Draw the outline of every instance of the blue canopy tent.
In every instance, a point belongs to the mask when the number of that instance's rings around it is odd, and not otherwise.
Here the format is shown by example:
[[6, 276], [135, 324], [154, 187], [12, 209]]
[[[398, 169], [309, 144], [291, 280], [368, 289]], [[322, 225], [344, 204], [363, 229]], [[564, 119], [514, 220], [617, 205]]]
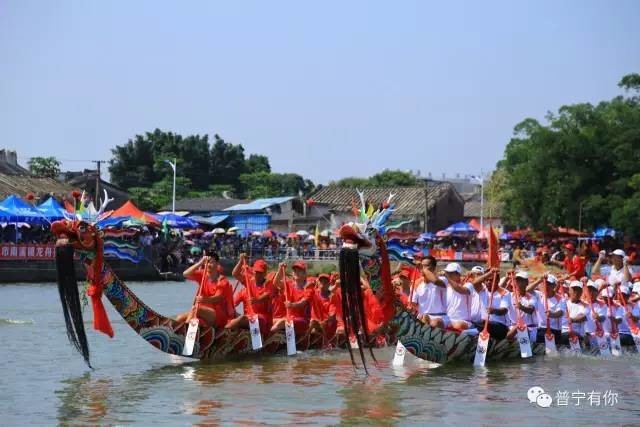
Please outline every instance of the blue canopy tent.
[[612, 237], [615, 238], [616, 234], [616, 230], [611, 228], [606, 227], [603, 227], [596, 229], [593, 234], [593, 237], [596, 238]]
[[36, 207], [37, 210], [41, 212], [42, 216], [44, 216], [47, 220], [52, 221], [67, 218], [71, 216], [53, 197], [51, 197]]
[[29, 224], [48, 224], [49, 222], [40, 211], [20, 198], [14, 195], [10, 195], [0, 203], [0, 217], [2, 221], [16, 223], [21, 222]]
[[451, 225], [444, 230], [445, 231], [452, 234], [461, 234], [476, 233], [479, 231], [474, 228], [468, 224], [464, 222], [459, 222]]
[[197, 228], [199, 223], [190, 218], [178, 215], [171, 213], [166, 214], [155, 214], [154, 217], [162, 223], [166, 223], [168, 227], [173, 228], [183, 228], [187, 229], [192, 228]]
[[423, 243], [427, 241], [433, 240], [435, 236], [433, 235], [435, 234], [431, 233], [427, 232], [428, 233], [422, 233], [416, 240], [417, 243]]

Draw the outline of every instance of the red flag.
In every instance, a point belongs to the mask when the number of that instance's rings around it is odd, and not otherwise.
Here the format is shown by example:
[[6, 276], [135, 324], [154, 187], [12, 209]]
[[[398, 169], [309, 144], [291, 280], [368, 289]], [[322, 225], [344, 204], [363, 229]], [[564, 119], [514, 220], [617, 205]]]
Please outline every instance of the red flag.
[[487, 264], [489, 268], [500, 268], [500, 260], [498, 250], [499, 252], [499, 246], [497, 237], [492, 226], [490, 224], [489, 228], [488, 245], [488, 255]]

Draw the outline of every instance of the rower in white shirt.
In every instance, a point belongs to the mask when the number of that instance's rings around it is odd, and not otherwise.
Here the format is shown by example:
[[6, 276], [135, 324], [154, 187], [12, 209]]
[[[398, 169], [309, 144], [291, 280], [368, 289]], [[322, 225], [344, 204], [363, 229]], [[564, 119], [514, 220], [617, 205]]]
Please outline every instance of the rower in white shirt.
[[[588, 294], [586, 300], [591, 302], [590, 306], [587, 307], [587, 319], [585, 323], [585, 340], [588, 341], [590, 347], [597, 348], [598, 346], [595, 336], [597, 329], [596, 319], [598, 321], [604, 332], [606, 332], [604, 326], [607, 320], [607, 316], [608, 308], [604, 301], [598, 298], [598, 293], [599, 287], [605, 283], [603, 279], [598, 279], [595, 281], [588, 280], [587, 285], [587, 290]], [[590, 310], [592, 306], [594, 310]]]
[[415, 309], [417, 309], [418, 316], [423, 322], [428, 324], [433, 327], [446, 328], [449, 322], [446, 311], [446, 287], [447, 280], [445, 276], [436, 277], [435, 272], [437, 261], [433, 256], [427, 256], [422, 259], [421, 264], [422, 281], [417, 285], [412, 297], [412, 302]]
[[516, 329], [519, 311], [521, 313], [524, 322], [528, 328], [531, 341], [535, 342], [537, 335], [537, 325], [538, 327], [537, 313], [539, 301], [535, 294], [526, 291], [529, 281], [529, 276], [527, 271], [518, 271], [515, 276], [515, 285], [517, 286], [519, 301], [512, 290], [511, 295], [511, 299], [512, 303], [509, 309], [509, 315], [511, 326], [506, 338], [513, 339], [518, 331]]
[[539, 286], [545, 286], [546, 290], [547, 303], [546, 305], [547, 309], [545, 310], [545, 290], [535, 290], [534, 292], [538, 300], [537, 309], [538, 326], [536, 343], [545, 343], [545, 336], [547, 325], [547, 314], [549, 317], [549, 327], [555, 338], [556, 346], [560, 345], [562, 326], [562, 319], [565, 315], [566, 309], [566, 302], [555, 294], [555, 288], [557, 284], [557, 278], [552, 274], [546, 274], [546, 281], [543, 279]]
[[[628, 260], [625, 253], [622, 249], [616, 249], [610, 254], [611, 268], [607, 278], [607, 283], [612, 286], [618, 284], [625, 284], [631, 280], [630, 272], [627, 264]], [[595, 275], [599, 273], [601, 264], [606, 258], [605, 251], [600, 251], [598, 259], [594, 265], [591, 274]]]
[[[567, 313], [562, 319], [562, 343], [569, 346], [569, 340], [570, 328], [574, 334], [578, 335], [580, 339], [584, 338], [585, 330], [585, 325], [587, 318], [587, 308], [584, 303], [580, 300], [582, 295], [583, 285], [580, 281], [575, 280], [570, 283], [569, 299], [566, 303]], [[571, 329], [569, 326], [569, 321], [571, 324]]]
[[624, 285], [619, 287], [619, 292], [618, 296], [622, 299], [616, 311], [616, 319], [619, 319], [618, 327], [620, 336], [620, 341], [621, 345], [634, 346], [634, 343], [629, 324], [630, 319], [637, 327], [640, 320], [640, 308], [638, 304], [634, 303], [629, 300], [630, 294], [630, 290], [628, 286]]
[[468, 282], [462, 283], [461, 273], [462, 271], [459, 263], [449, 263], [445, 268], [444, 273], [448, 282], [446, 297], [447, 305], [447, 313], [451, 327], [460, 331], [474, 328], [471, 319], [471, 303], [472, 297], [475, 292], [473, 284]]

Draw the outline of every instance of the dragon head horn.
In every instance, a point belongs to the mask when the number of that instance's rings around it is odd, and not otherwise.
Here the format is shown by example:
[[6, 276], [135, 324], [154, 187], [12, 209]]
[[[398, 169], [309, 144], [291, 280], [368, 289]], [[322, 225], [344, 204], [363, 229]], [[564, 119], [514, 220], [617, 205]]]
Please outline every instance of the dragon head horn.
[[97, 213], [96, 217], [100, 216], [104, 211], [109, 203], [115, 199], [111, 198], [111, 200], [108, 196], [107, 190], [105, 189], [103, 189], [104, 193], [104, 199]]

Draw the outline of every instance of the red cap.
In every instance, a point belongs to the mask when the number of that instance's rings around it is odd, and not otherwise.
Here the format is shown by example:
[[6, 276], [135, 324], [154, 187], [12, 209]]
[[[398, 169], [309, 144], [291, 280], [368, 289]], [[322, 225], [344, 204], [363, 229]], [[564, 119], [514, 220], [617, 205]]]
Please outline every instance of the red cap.
[[575, 248], [573, 244], [572, 243], [568, 243], [564, 245], [564, 248], [568, 250], [573, 250], [571, 251], [575, 250]]
[[318, 279], [325, 278], [328, 280], [332, 280], [331, 279], [330, 275], [325, 273], [322, 273], [318, 275]]
[[303, 270], [306, 271], [307, 269], [306, 263], [302, 260], [299, 260], [293, 263], [292, 268], [298, 268]]
[[266, 273], [268, 269], [268, 265], [267, 264], [264, 260], [260, 259], [259, 259], [254, 262], [253, 267], [254, 272], [257, 272]]
[[408, 279], [410, 276], [409, 272], [406, 270], [404, 269], [400, 271], [399, 274], [400, 277], [403, 277]]

